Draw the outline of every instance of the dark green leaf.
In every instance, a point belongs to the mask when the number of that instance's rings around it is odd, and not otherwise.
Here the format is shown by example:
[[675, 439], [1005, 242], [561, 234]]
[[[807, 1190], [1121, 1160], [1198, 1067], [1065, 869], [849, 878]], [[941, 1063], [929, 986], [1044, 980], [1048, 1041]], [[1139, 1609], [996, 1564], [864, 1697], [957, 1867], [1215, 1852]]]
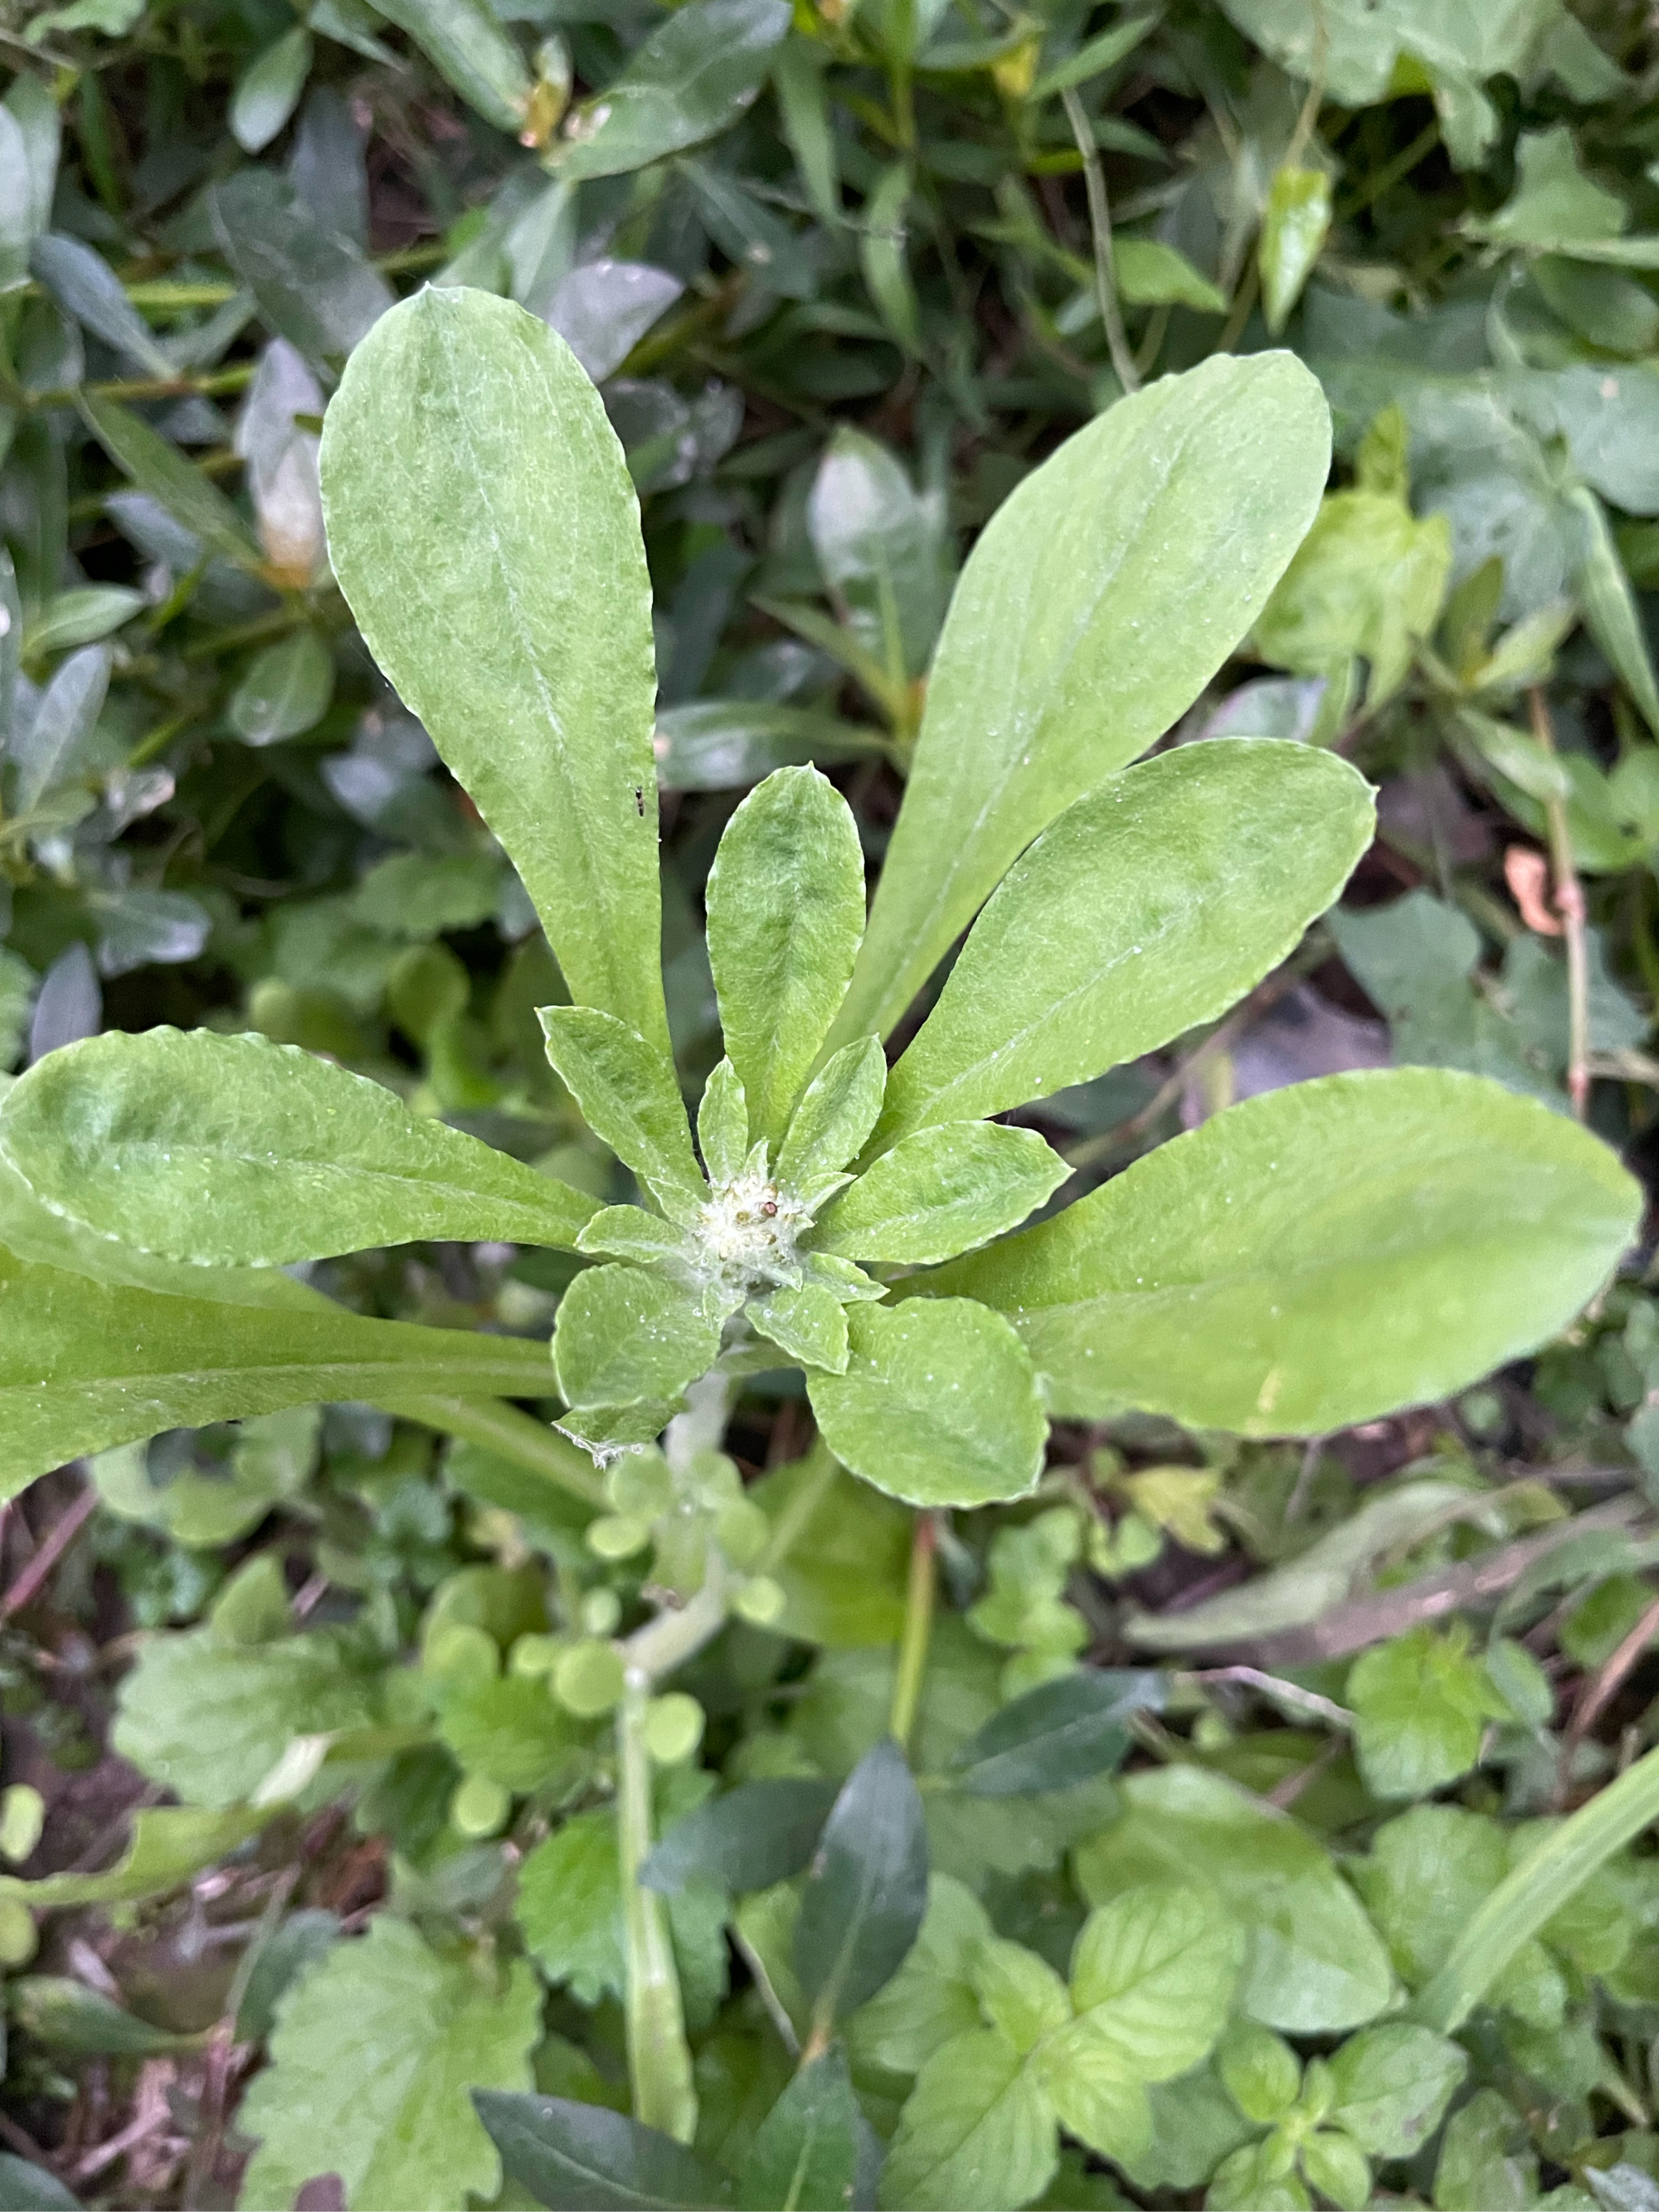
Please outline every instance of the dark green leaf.
[[560, 2212], [697, 2212], [730, 2202], [730, 2184], [684, 2146], [617, 2112], [559, 2098], [477, 2091], [473, 2100], [480, 2118], [498, 2149], [507, 2178], [539, 2204]]
[[927, 1904], [927, 1850], [923, 1807], [902, 1753], [890, 1738], [867, 1753], [843, 1786], [824, 1827], [802, 1899], [794, 1941], [794, 1972], [816, 2021], [824, 2030], [868, 1999], [891, 1978], [915, 1940]]
[[849, 2080], [845, 2056], [837, 2045], [802, 2068], [758, 2130], [738, 2175], [737, 2201], [743, 2212], [843, 2212], [854, 2204], [860, 2160], [860, 2112]]
[[999, 1797], [1069, 1787], [1118, 1765], [1130, 1741], [1127, 1718], [1137, 1711], [1159, 1709], [1164, 1701], [1164, 1679], [1158, 1673], [1084, 1668], [1040, 1685], [1004, 1707], [955, 1753], [952, 1764], [958, 1786], [972, 1796]]
[[690, 1812], [669, 1830], [642, 1863], [640, 1878], [649, 1887], [668, 1893], [701, 1881], [733, 1895], [765, 1889], [799, 1873], [809, 1861], [838, 1792], [836, 1784], [809, 1778], [782, 1778], [742, 1784]]

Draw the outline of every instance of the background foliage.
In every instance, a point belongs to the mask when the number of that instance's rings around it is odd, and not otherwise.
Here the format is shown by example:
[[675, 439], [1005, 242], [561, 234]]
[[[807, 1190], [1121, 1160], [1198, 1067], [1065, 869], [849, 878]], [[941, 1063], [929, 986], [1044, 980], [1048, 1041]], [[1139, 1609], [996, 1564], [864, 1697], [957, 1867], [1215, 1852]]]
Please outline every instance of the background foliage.
[[[1333, 490], [1265, 617], [1187, 728], [1337, 744], [1380, 787], [1382, 833], [1339, 908], [1222, 1028], [1044, 1105], [1036, 1118], [1074, 1162], [1104, 1174], [1234, 1097], [1384, 1057], [1486, 1073], [1590, 1119], [1639, 1166], [1652, 1151], [1659, 719], [1644, 593], [1659, 587], [1659, 59], [1638, 8], [1183, 0], [1140, 8], [739, 0], [81, 0], [5, 15], [0, 141], [0, 526], [10, 562], [0, 645], [0, 1070], [104, 1027], [252, 1029], [331, 1054], [601, 1198], [614, 1169], [568, 1109], [531, 1011], [561, 990], [521, 886], [373, 666], [328, 573], [315, 473], [319, 418], [347, 354], [392, 299], [430, 276], [507, 293], [559, 328], [601, 386], [641, 495], [657, 611], [670, 1029], [693, 1094], [719, 1052], [701, 905], [716, 839], [744, 788], [806, 758], [836, 775], [878, 861], [915, 736], [927, 661], [962, 550], [1033, 464], [1136, 380], [1278, 338], [1321, 376], [1339, 429]], [[1448, 1948], [1519, 1856], [1654, 1741], [1659, 1314], [1640, 1255], [1572, 1338], [1453, 1404], [1294, 1448], [1139, 1420], [1062, 1428], [1036, 1504], [938, 1528], [943, 1587], [915, 1726], [920, 1798], [872, 1756], [890, 1714], [912, 1518], [812, 1455], [799, 1401], [759, 1387], [703, 1479], [758, 1595], [653, 1718], [672, 1924], [696, 2053], [700, 2161], [629, 2181], [672, 2202], [863, 2202], [874, 2130], [888, 2204], [1363, 2203], [1650, 2205], [1659, 2187], [1656, 1861], [1616, 1854], [1456, 2020], [1433, 1994]], [[284, 2205], [319, 2172], [356, 2207], [492, 2199], [571, 2202], [481, 2091], [539, 2090], [590, 2108], [596, 2160], [619, 2160], [621, 1911], [603, 1741], [610, 1633], [637, 1611], [645, 1498], [555, 1487], [490, 1452], [349, 1405], [173, 1435], [45, 1480], [7, 1515], [0, 1557], [0, 1852], [40, 1890], [0, 1887], [9, 1992], [0, 2135], [57, 2182], [0, 2161], [0, 2202]], [[361, 1313], [544, 1333], [569, 1265], [438, 1243], [315, 1271]], [[832, 1986], [836, 1835], [893, 1839], [865, 1984]], [[752, 1865], [698, 1836], [717, 1777], [787, 1794], [745, 1802]], [[1080, 1681], [1087, 1707], [994, 1734], [1008, 1699]], [[846, 2035], [794, 2080], [787, 2052], [840, 2011]], [[800, 1873], [849, 1773], [809, 1888]]]

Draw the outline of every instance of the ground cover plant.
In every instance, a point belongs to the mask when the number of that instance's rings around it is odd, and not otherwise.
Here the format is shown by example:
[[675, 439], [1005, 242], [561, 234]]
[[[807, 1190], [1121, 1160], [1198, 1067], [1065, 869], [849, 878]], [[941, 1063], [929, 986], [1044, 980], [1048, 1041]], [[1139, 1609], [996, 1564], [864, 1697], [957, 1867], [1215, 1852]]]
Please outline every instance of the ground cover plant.
[[1651, 1085], [1653, 342], [1652, 61], [1638, 15], [1534, 4], [1450, 30], [1403, 7], [803, 10], [763, 0], [524, 9], [99, 3], [7, 25], [4, 703], [0, 1179], [0, 1734], [1, 2201], [24, 2203], [1646, 2204], [1656, 2185], [1652, 1303], [1639, 1228]]

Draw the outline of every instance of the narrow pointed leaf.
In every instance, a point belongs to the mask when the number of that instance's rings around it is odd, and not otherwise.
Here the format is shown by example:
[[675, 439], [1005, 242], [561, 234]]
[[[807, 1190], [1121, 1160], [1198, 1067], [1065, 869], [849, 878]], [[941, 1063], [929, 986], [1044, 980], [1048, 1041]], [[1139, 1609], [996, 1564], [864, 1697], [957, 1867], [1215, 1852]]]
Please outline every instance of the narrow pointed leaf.
[[210, 204], [221, 247], [242, 284], [252, 294], [266, 322], [315, 366], [334, 365], [345, 358], [393, 304], [392, 288], [353, 240], [322, 223], [297, 190], [270, 170], [250, 165], [213, 189]]
[[1048, 1384], [1053, 1410], [1083, 1414], [1128, 1405], [1250, 1435], [1321, 1433], [1446, 1395], [1563, 1328], [1611, 1272], [1636, 1231], [1641, 1194], [1608, 1148], [1564, 1118], [1486, 1079], [1443, 1070], [1411, 1068], [1336, 1075], [1255, 1098], [1163, 1146], [1060, 1215], [930, 1279], [941, 1294], [980, 1298], [1009, 1314]]
[[794, 1939], [793, 1961], [797, 1979], [817, 2025], [827, 2030], [886, 1984], [914, 1943], [927, 1905], [927, 1839], [923, 1805], [901, 1749], [890, 1736], [867, 1753], [847, 1780], [826, 1822], [802, 1897]]
[[775, 1166], [779, 1179], [792, 1188], [845, 1167], [860, 1152], [880, 1114], [887, 1069], [879, 1040], [869, 1036], [842, 1048], [828, 1062], [809, 1086], [792, 1119]]
[[74, 1457], [179, 1427], [197, 1427], [317, 1401], [399, 1400], [434, 1392], [461, 1398], [544, 1395], [550, 1379], [546, 1346], [518, 1340], [361, 1318], [319, 1299], [305, 1310], [224, 1304], [105, 1283], [25, 1261], [0, 1249], [0, 1497]]
[[517, 1241], [568, 1247], [595, 1208], [592, 1200], [460, 1132], [414, 1114], [391, 1091], [335, 1064], [255, 1035], [230, 1036], [161, 1028], [139, 1036], [112, 1031], [49, 1054], [15, 1085], [0, 1109], [0, 1152], [49, 1208], [101, 1234], [168, 1258], [223, 1266], [267, 1267], [425, 1238]]
[[655, 687], [649, 586], [632, 482], [598, 395], [562, 339], [513, 303], [471, 291], [427, 289], [389, 313], [354, 353], [325, 421], [320, 461], [331, 562], [370, 649], [515, 861], [576, 1000], [605, 1009], [665, 1050], [652, 725]]
[[28, 813], [52, 790], [76, 774], [103, 708], [110, 679], [112, 659], [110, 647], [94, 643], [73, 653], [58, 666], [38, 702], [26, 733], [9, 748], [15, 769], [15, 803], [18, 813]]
[[808, 1864], [838, 1791], [835, 1784], [808, 1777], [787, 1777], [748, 1783], [708, 1802], [675, 1823], [643, 1862], [640, 1877], [647, 1886], [668, 1893], [698, 1881], [734, 1895], [764, 1889], [793, 1877]]
[[561, 173], [573, 179], [626, 173], [725, 131], [753, 101], [791, 20], [786, 0], [692, 0], [659, 26], [580, 119], [561, 166]]
[[681, 1208], [701, 1202], [708, 1194], [692, 1149], [689, 1121], [670, 1058], [614, 1016], [589, 1007], [558, 1006], [538, 1010], [550, 1061], [577, 1101], [591, 1129], [666, 1203], [673, 1198]]
[[240, 568], [258, 573], [264, 566], [263, 552], [237, 511], [206, 477], [140, 416], [111, 401], [87, 394], [81, 400], [82, 413], [108, 454], [140, 489], [159, 501], [171, 517], [209, 548]]
[[864, 866], [858, 831], [845, 800], [816, 769], [798, 767], [777, 769], [744, 799], [727, 825], [707, 884], [708, 942], [727, 1054], [744, 1088], [753, 1136], [775, 1141], [782, 1133], [848, 987], [865, 922]]
[[952, 1756], [958, 1787], [975, 1796], [1000, 1797], [1070, 1787], [1119, 1765], [1131, 1741], [1127, 1721], [1138, 1711], [1160, 1708], [1164, 1701], [1164, 1677], [1156, 1672], [1083, 1668], [1044, 1683], [1004, 1706]]
[[811, 1374], [808, 1393], [823, 1436], [842, 1464], [884, 1492], [920, 1505], [975, 1505], [1024, 1495], [1040, 1474], [1047, 1426], [1033, 1371], [1018, 1336], [1002, 1316], [968, 1299], [913, 1300], [896, 1309], [865, 1304], [848, 1314], [851, 1354], [845, 1375]]
[[506, 2177], [537, 2203], [559, 2212], [704, 2212], [730, 2202], [730, 2184], [690, 2150], [672, 2138], [607, 2108], [560, 2098], [478, 2090], [472, 2096], [477, 2112], [500, 2154]]
[[812, 1240], [818, 1249], [860, 1260], [919, 1264], [941, 1260], [986, 1242], [1024, 1221], [1073, 1172], [1037, 1133], [980, 1121], [944, 1122], [912, 1133], [880, 1158], [824, 1212]]
[[1328, 906], [1370, 839], [1374, 808], [1364, 781], [1336, 755], [1267, 739], [1219, 739], [1180, 748], [1129, 770], [1069, 807], [1015, 864], [978, 919], [929, 1018], [890, 1073], [876, 1143], [883, 1146], [920, 1126], [1000, 1113], [1132, 1060], [1223, 1012], [1290, 952], [1309, 922]]
[[480, 115], [500, 130], [516, 137], [523, 126], [532, 86], [519, 50], [484, 0], [386, 0], [383, 6], [376, 0], [378, 12], [407, 33], [445, 78]]
[[854, 2203], [860, 2158], [860, 2112], [851, 2085], [844, 2051], [835, 2046], [801, 2068], [756, 2133], [738, 2175], [737, 2202], [744, 2212], [842, 2212]]
[[1217, 357], [1120, 403], [1072, 439], [1020, 484], [980, 537], [957, 588], [935, 656], [915, 764], [873, 907], [870, 929], [833, 1041], [890, 1029], [947, 948], [1024, 846], [1067, 805], [1134, 757], [1176, 720], [1250, 626], [1316, 514], [1328, 466], [1328, 413], [1316, 380], [1286, 353]]

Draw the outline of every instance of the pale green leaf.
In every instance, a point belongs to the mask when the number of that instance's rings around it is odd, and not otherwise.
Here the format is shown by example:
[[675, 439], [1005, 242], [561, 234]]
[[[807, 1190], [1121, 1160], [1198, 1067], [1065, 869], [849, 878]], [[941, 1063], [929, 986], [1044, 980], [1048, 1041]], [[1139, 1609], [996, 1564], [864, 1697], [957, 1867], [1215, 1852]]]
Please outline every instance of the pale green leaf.
[[901, 2116], [881, 2178], [880, 2203], [906, 2212], [1006, 2212], [1006, 2208], [1028, 2204], [1045, 2189], [1058, 2160], [1054, 2109], [1040, 2080], [1039, 2068], [996, 2030], [975, 2027], [948, 2041], [924, 2064]]
[[1035, 1485], [1041, 1469], [1047, 1427], [1031, 1369], [1015, 1334], [1000, 1316], [967, 1300], [914, 1301], [895, 1310], [876, 1305], [856, 1306], [848, 1315], [851, 1357], [845, 1374], [810, 1376], [809, 1395], [823, 1437], [842, 1463], [877, 1487], [919, 1505], [973, 1505], [1023, 1495]]
[[[318, 1401], [406, 1400], [433, 1392], [460, 1398], [541, 1395], [550, 1376], [546, 1346], [524, 1340], [362, 1318], [291, 1284], [300, 1300], [266, 1297], [264, 1279], [250, 1271], [246, 1289], [216, 1272], [198, 1297], [100, 1280], [0, 1251], [0, 1494], [7, 1495], [69, 1459], [176, 1427], [195, 1427]], [[215, 1303], [228, 1291], [246, 1303]]]
[[1469, 1650], [1468, 1633], [1456, 1626], [1446, 1635], [1422, 1624], [1362, 1654], [1349, 1671], [1345, 1696], [1355, 1716], [1355, 1748], [1362, 1777], [1372, 1796], [1384, 1799], [1428, 1796], [1475, 1765], [1488, 1721], [1510, 1717], [1505, 1702], [1496, 1692], [1480, 1657]]
[[[526, 1945], [550, 1980], [567, 1985], [581, 2002], [596, 2005], [608, 1993], [621, 1997], [626, 1988], [627, 1964], [615, 1811], [601, 1805], [568, 1819], [526, 1856], [520, 1873], [516, 1911]], [[726, 1896], [710, 1885], [694, 1885], [667, 1898], [667, 1910], [688, 1997], [694, 1980], [720, 1993], [724, 1969]]]
[[839, 1374], [846, 1372], [849, 1357], [849, 1340], [845, 1306], [830, 1289], [809, 1282], [797, 1288], [781, 1287], [748, 1303], [746, 1317], [759, 1332], [797, 1364]]
[[991, 1923], [972, 1891], [952, 1876], [935, 1872], [929, 1876], [927, 1907], [913, 1948], [892, 1979], [854, 2015], [848, 2028], [854, 2057], [890, 2072], [914, 2075], [942, 2045], [981, 2023], [973, 1971], [981, 1948], [994, 1938]]
[[749, 1115], [745, 1091], [729, 1058], [723, 1058], [709, 1075], [699, 1109], [697, 1121], [697, 1140], [711, 1183], [730, 1182], [742, 1171], [749, 1152]]
[[1305, 285], [1328, 234], [1332, 217], [1331, 179], [1321, 169], [1285, 166], [1276, 170], [1269, 184], [1258, 250], [1264, 316], [1271, 333], [1279, 335]]
[[810, 1085], [793, 1117], [775, 1166], [778, 1182], [793, 1189], [843, 1168], [860, 1152], [880, 1114], [887, 1070], [879, 1040], [866, 1036], [836, 1051]]
[[637, 1205], [623, 1205], [603, 1207], [586, 1222], [576, 1240], [576, 1249], [583, 1253], [629, 1261], [646, 1265], [684, 1260], [686, 1246], [683, 1231], [672, 1223]]
[[332, 1063], [255, 1035], [230, 1036], [161, 1028], [139, 1036], [112, 1031], [49, 1054], [15, 1085], [0, 1109], [0, 1152], [50, 1208], [104, 1235], [169, 1258], [219, 1265], [265, 1267], [421, 1239], [498, 1240], [569, 1246], [595, 1206], [586, 1196], [440, 1122], [413, 1115], [393, 1093]]
[[1078, 2018], [1069, 2037], [1110, 2051], [1125, 2078], [1142, 2081], [1170, 2080], [1200, 2063], [1215, 2044], [1227, 2020], [1244, 1949], [1239, 1930], [1218, 1899], [1199, 1891], [1160, 1887], [1127, 1890], [1096, 1908], [1078, 1938], [1072, 1961], [1072, 1991]]
[[1067, 1179], [1072, 1170], [1037, 1133], [983, 1121], [944, 1121], [903, 1137], [829, 1206], [811, 1235], [812, 1244], [826, 1251], [870, 1261], [918, 1264], [940, 1261], [988, 1241], [1023, 1222]]
[[258, 153], [271, 142], [289, 122], [303, 91], [313, 60], [313, 41], [303, 25], [296, 25], [261, 51], [237, 80], [231, 102], [229, 118], [233, 135], [246, 153]]
[[1022, 2055], [1029, 2053], [1045, 2038], [1072, 2021], [1072, 2006], [1064, 1980], [1047, 1961], [1016, 1942], [994, 1937], [981, 1947], [971, 1963], [972, 1983], [988, 2024], [1001, 2032]]
[[81, 409], [95, 435], [120, 469], [204, 546], [242, 568], [258, 573], [264, 568], [264, 555], [240, 514], [211, 481], [138, 416], [109, 400], [88, 393], [81, 397]]
[[1437, 1401], [1564, 1328], [1610, 1273], [1634, 1233], [1640, 1194], [1609, 1150], [1559, 1115], [1483, 1079], [1442, 1070], [1403, 1069], [1323, 1078], [1248, 1101], [1162, 1147], [1059, 1216], [932, 1278], [941, 1294], [979, 1298], [1009, 1314], [1050, 1387], [1054, 1408], [1082, 1414], [1127, 1404], [1252, 1435], [1324, 1432], [1412, 1404]]
[[806, 510], [807, 527], [821, 573], [837, 611], [863, 650], [898, 684], [923, 674], [948, 600], [950, 579], [943, 502], [936, 495], [916, 494], [902, 465], [885, 447], [859, 431], [842, 427], [831, 439], [815, 477]]
[[711, 1366], [720, 1350], [720, 1328], [695, 1291], [647, 1268], [619, 1264], [587, 1269], [579, 1275], [560, 1301], [552, 1346], [561, 1390], [572, 1407], [626, 1406], [638, 1401], [671, 1401]]
[[386, 315], [354, 354], [326, 417], [320, 459], [331, 562], [371, 650], [508, 851], [539, 913], [574, 999], [608, 1011], [665, 1051], [652, 725], [654, 689], [649, 586], [632, 483], [598, 395], [562, 339], [515, 305], [478, 293], [427, 289]]
[[1437, 623], [1450, 571], [1453, 540], [1445, 514], [1415, 518], [1401, 496], [1362, 487], [1329, 495], [1256, 624], [1255, 645], [1262, 657], [1276, 666], [1339, 683], [1354, 655], [1370, 662], [1365, 701], [1375, 707], [1397, 690], [1409, 672], [1413, 653]]
[[1021, 850], [1067, 805], [1136, 756], [1176, 720], [1251, 624], [1316, 512], [1329, 461], [1328, 412], [1316, 383], [1289, 355], [1268, 354], [1242, 360], [1220, 356], [1115, 405], [1025, 478], [981, 535], [957, 586], [936, 653], [913, 770], [873, 906], [870, 928], [833, 1042], [891, 1028], [944, 952]]
[[1246, 1940], [1239, 2004], [1248, 2017], [1291, 2033], [1322, 2034], [1359, 2025], [1385, 2008], [1393, 1989], [1388, 1959], [1367, 1917], [1322, 1846], [1291, 1819], [1219, 1777], [1182, 1765], [1135, 1774], [1119, 1781], [1123, 1813], [1076, 1853], [1077, 1880], [1086, 1899], [1100, 1905], [1142, 1884], [1210, 1890], [1240, 1924]]
[[1101, 1074], [1220, 1014], [1281, 961], [1307, 926], [1333, 899], [1372, 836], [1373, 810], [1365, 783], [1336, 756], [1274, 740], [1218, 739], [1180, 748], [1128, 771], [1068, 808], [1012, 867], [976, 922], [927, 1021], [890, 1073], [875, 1143], [883, 1146], [921, 1125], [994, 1115]]
[[689, 0], [633, 52], [622, 74], [564, 128], [570, 144], [561, 162], [561, 174], [573, 179], [626, 173], [725, 131], [753, 102], [790, 22], [786, 0]]
[[238, 2201], [251, 2212], [286, 2212], [307, 2180], [337, 2174], [349, 2212], [450, 2212], [471, 2193], [489, 2200], [501, 2186], [501, 2160], [470, 2104], [472, 2087], [524, 2091], [531, 2086], [530, 2056], [541, 2034], [539, 1994], [531, 1969], [521, 1960], [503, 1970], [484, 1955], [441, 1958], [407, 1921], [377, 1914], [362, 1940], [334, 1945], [281, 2002], [268, 2065], [240, 2106], [239, 2128], [258, 2142]]
[[259, 748], [311, 730], [326, 711], [334, 692], [334, 666], [326, 646], [307, 629], [264, 649], [255, 659], [228, 703], [227, 718], [232, 729], [246, 744]]
[[588, 1125], [678, 1218], [708, 1198], [708, 1188], [696, 1165], [684, 1102], [667, 1054], [611, 1015], [594, 1008], [560, 1006], [538, 1010], [550, 1061], [574, 1096]]
[[1459, 2045], [1421, 2026], [1395, 2021], [1367, 2028], [1346, 2039], [1328, 2059], [1336, 2097], [1327, 2118], [1374, 2157], [1402, 2158], [1413, 2154], [1436, 2130], [1449, 2100], [1468, 2069], [1468, 2056]]
[[1592, 490], [1580, 484], [1568, 494], [1570, 541], [1573, 550], [1572, 579], [1588, 629], [1655, 734], [1659, 736], [1659, 686], [1637, 600], [1619, 556], [1606, 512]]
[[1132, 305], [1180, 304], [1209, 314], [1224, 314], [1228, 305], [1225, 295], [1178, 250], [1160, 240], [1115, 237], [1111, 246], [1114, 271], [1121, 297]]
[[52, 791], [82, 770], [84, 755], [105, 704], [112, 667], [110, 647], [94, 644], [74, 653], [60, 664], [40, 697], [27, 729], [8, 748], [15, 772], [14, 803], [18, 812], [27, 814]]
[[778, 769], [745, 798], [727, 824], [707, 883], [708, 943], [726, 1049], [748, 1101], [751, 1135], [777, 1144], [845, 993], [864, 929], [864, 861], [852, 811], [830, 783], [810, 766]]
[[408, 33], [444, 77], [478, 113], [499, 130], [517, 137], [522, 129], [532, 86], [520, 52], [484, 0], [374, 0], [378, 13]]
[[1145, 2087], [1138, 2081], [1126, 2077], [1115, 2051], [1094, 2039], [1074, 2034], [1060, 2036], [1045, 2047], [1038, 2058], [1044, 2086], [1063, 2126], [1069, 2133], [1104, 2157], [1124, 2164], [1144, 2154], [1150, 2146], [1152, 2130], [1151, 2107]]

